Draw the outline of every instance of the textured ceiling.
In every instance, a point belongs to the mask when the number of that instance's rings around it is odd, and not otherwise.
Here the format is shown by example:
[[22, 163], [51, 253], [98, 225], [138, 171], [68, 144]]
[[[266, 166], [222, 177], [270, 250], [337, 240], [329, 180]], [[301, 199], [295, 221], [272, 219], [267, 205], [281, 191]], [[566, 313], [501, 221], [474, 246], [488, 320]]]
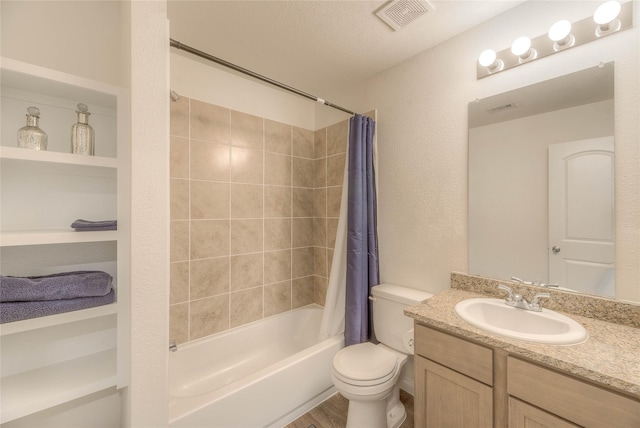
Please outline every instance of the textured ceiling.
[[339, 1], [317, 0], [275, 1], [212, 1], [170, 0], [168, 8], [172, 38], [195, 48], [305, 91], [322, 95], [322, 89], [339, 87], [377, 74], [521, 3], [515, 0], [483, 1], [436, 0], [431, 2], [435, 9], [398, 31], [393, 31], [374, 14], [386, 1], [347, 0]]

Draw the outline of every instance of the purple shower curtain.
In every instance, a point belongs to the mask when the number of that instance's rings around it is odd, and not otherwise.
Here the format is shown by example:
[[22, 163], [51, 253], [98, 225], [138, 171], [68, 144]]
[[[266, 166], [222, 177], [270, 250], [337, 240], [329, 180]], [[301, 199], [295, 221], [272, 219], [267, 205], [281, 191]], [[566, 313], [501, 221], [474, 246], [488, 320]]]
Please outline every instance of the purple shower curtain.
[[376, 123], [371, 119], [360, 115], [356, 115], [350, 119], [350, 128], [348, 154], [348, 212], [345, 323], [345, 342], [347, 346], [375, 339], [373, 334], [371, 306], [368, 298], [372, 286], [379, 284], [379, 273], [377, 227], [377, 209], [373, 149], [373, 137]]

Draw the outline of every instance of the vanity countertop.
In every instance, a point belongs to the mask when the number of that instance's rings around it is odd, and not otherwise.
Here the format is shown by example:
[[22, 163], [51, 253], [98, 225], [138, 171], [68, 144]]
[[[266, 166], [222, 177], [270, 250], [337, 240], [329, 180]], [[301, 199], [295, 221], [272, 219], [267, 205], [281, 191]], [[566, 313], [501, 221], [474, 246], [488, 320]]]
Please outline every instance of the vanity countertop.
[[514, 355], [523, 357], [559, 370], [603, 385], [640, 399], [640, 329], [577, 315], [564, 313], [584, 326], [589, 335], [587, 340], [579, 344], [563, 346], [532, 343], [500, 336], [477, 328], [462, 320], [455, 312], [455, 305], [463, 300], [488, 296], [473, 292], [456, 289], [449, 289], [438, 294], [418, 305], [408, 307], [405, 311], [406, 315], [425, 325], [437, 328], [486, 345], [502, 349]]

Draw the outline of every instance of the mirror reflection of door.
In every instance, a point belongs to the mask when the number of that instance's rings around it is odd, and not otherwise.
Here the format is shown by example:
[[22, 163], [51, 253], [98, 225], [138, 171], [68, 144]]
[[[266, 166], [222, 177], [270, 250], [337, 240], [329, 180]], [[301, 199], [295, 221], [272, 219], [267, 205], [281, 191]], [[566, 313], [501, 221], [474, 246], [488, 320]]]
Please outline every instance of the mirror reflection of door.
[[612, 136], [549, 145], [549, 281], [580, 292], [614, 297], [615, 293], [614, 264], [615, 257], [614, 188], [613, 163], [614, 141]]

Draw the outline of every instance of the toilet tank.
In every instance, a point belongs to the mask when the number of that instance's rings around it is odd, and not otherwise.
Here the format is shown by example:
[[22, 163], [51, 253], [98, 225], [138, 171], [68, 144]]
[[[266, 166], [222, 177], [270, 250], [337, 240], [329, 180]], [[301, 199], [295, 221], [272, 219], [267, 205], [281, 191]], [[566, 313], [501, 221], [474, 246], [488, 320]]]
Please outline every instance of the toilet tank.
[[432, 294], [426, 292], [392, 284], [381, 284], [371, 288], [371, 296], [373, 300], [373, 325], [377, 340], [389, 347], [403, 353], [408, 353], [403, 343], [403, 336], [413, 329], [413, 319], [404, 315], [404, 309], [409, 306], [415, 305], [432, 296]]

